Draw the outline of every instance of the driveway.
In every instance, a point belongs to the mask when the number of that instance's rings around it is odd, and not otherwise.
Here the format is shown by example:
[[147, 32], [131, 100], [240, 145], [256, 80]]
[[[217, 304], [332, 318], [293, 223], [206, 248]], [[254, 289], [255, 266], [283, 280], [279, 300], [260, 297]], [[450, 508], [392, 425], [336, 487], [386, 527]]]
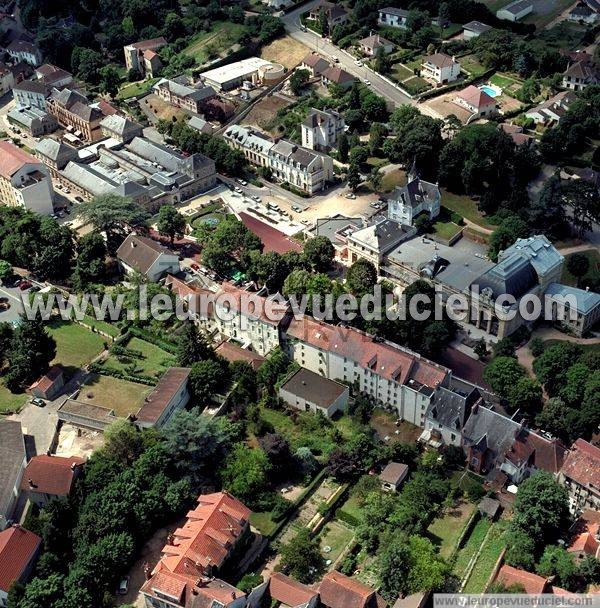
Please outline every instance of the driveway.
[[335, 56], [339, 59], [338, 65], [362, 81], [368, 79], [371, 83], [369, 88], [385, 98], [395, 106], [406, 104], [415, 104], [415, 100], [409, 97], [399, 89], [382, 78], [376, 72], [365, 66], [359, 67], [354, 63], [354, 59], [335, 45], [308, 29], [304, 32], [300, 19], [301, 15], [317, 5], [320, 0], [314, 0], [281, 17], [286, 29], [291, 37], [324, 56], [328, 60]]

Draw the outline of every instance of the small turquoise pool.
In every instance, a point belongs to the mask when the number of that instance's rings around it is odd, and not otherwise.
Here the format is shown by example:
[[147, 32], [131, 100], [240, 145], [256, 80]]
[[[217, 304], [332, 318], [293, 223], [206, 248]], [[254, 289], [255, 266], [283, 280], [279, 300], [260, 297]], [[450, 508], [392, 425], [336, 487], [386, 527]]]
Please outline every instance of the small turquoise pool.
[[478, 88], [481, 90], [491, 97], [493, 98], [498, 96], [502, 93], [496, 89], [490, 86], [484, 85], [482, 85]]

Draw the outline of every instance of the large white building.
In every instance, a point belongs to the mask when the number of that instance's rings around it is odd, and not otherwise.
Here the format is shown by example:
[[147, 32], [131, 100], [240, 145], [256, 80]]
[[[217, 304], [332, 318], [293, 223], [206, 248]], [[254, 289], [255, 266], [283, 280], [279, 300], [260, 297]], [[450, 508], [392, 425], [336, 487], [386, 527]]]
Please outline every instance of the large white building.
[[318, 110], [313, 108], [305, 119], [301, 125], [301, 134], [302, 146], [315, 150], [327, 151], [335, 146], [340, 135], [344, 131], [345, 123], [343, 116], [337, 112], [332, 110]]
[[324, 189], [333, 178], [333, 160], [328, 156], [283, 139], [276, 141], [257, 131], [237, 125], [232, 125], [225, 131], [224, 136], [229, 145], [235, 149], [242, 150], [248, 161], [257, 166], [268, 168], [274, 178], [308, 194], [312, 194]]
[[517, 0], [500, 9], [496, 13], [496, 18], [503, 19], [515, 22], [521, 19], [527, 15], [533, 12], [533, 4], [531, 0]]
[[47, 216], [53, 213], [53, 191], [52, 184], [47, 172], [46, 166], [36, 158], [8, 141], [0, 141], [0, 203], [9, 206], [20, 206]]
[[434, 219], [439, 215], [441, 206], [441, 194], [437, 185], [420, 179], [416, 173], [410, 173], [408, 177], [408, 181], [406, 185], [396, 187], [388, 201], [388, 218], [404, 224], [412, 226], [416, 217], [423, 213], [428, 214], [429, 219]]
[[206, 84], [218, 91], [224, 90], [225, 91], [233, 89], [242, 85], [244, 81], [257, 82], [260, 69], [266, 69], [272, 66], [271, 62], [265, 60], [257, 57], [251, 57], [243, 60], [206, 71], [200, 75]]

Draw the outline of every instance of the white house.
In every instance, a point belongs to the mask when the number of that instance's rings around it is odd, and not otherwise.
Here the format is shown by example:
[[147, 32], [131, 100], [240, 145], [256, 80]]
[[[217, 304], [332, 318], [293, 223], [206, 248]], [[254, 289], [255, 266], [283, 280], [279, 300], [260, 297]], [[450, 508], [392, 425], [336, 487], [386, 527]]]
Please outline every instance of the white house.
[[359, 41], [359, 45], [362, 52], [366, 55], [371, 57], [377, 55], [377, 54], [381, 48], [384, 55], [391, 53], [394, 47], [394, 43], [384, 38], [378, 34], [373, 34]]
[[311, 412], [315, 413], [320, 412], [329, 419], [337, 412], [346, 410], [349, 396], [349, 386], [326, 378], [305, 368], [301, 368], [283, 383], [278, 394], [290, 406], [301, 411]]
[[312, 108], [308, 115], [301, 125], [301, 135], [302, 145], [307, 148], [315, 150], [326, 151], [334, 147], [340, 135], [344, 130], [345, 126], [345, 122], [343, 116], [339, 113], [333, 110], [319, 110]]
[[458, 93], [453, 102], [463, 107], [473, 114], [472, 118], [478, 118], [492, 115], [496, 113], [497, 107], [495, 100], [483, 90], [473, 85], [470, 85]]
[[496, 13], [496, 18], [503, 19], [515, 22], [521, 19], [527, 15], [533, 12], [533, 5], [531, 0], [517, 0], [500, 9]]
[[421, 67], [421, 76], [432, 81], [438, 85], [446, 84], [454, 81], [460, 76], [460, 63], [450, 56], [443, 53], [435, 53], [424, 58]]
[[15, 102], [17, 106], [25, 107], [29, 106], [37, 108], [43, 111], [46, 111], [46, 99], [48, 96], [48, 90], [44, 83], [40, 80], [36, 80], [32, 81], [28, 80], [24, 80], [19, 83], [14, 84], [12, 89]]
[[472, 21], [468, 23], [463, 25], [463, 39], [468, 40], [477, 37], [486, 32], [492, 29], [492, 27], [488, 25], [478, 21]]
[[134, 234], [130, 234], [123, 242], [117, 251], [117, 258], [125, 273], [129, 274], [137, 272], [145, 276], [152, 281], [156, 281], [167, 274], [176, 274], [180, 269], [178, 255], [150, 238]]
[[409, 12], [410, 11], [394, 7], [385, 7], [378, 10], [378, 24], [380, 25], [389, 27], [406, 28]]
[[9, 44], [9, 45], [6, 49], [7, 53], [17, 62], [22, 61], [36, 67], [40, 65], [42, 60], [42, 56], [40, 51], [36, 45], [30, 42], [23, 40], [15, 40]]
[[576, 95], [570, 91], [564, 91], [557, 94], [526, 112], [525, 116], [532, 119], [538, 124], [546, 124], [554, 122], [558, 123], [568, 110], [570, 106], [576, 99]]
[[408, 177], [408, 181], [406, 185], [401, 187], [397, 186], [388, 201], [388, 218], [404, 224], [412, 226], [416, 217], [422, 213], [427, 213], [430, 219], [434, 219], [439, 215], [441, 206], [441, 194], [437, 185], [420, 179], [416, 173], [411, 172]]

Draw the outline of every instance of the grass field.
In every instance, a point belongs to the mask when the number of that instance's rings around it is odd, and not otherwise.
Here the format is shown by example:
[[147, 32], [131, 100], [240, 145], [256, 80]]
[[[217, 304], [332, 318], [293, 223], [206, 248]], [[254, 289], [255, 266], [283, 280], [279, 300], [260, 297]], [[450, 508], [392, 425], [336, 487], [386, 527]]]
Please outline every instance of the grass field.
[[[590, 280], [595, 278], [597, 280], [600, 275], [600, 252], [594, 249], [581, 252], [587, 257], [589, 264], [589, 271], [581, 278], [582, 283], [586, 279]], [[577, 278], [567, 271], [567, 262], [570, 255], [567, 255], [563, 269], [562, 282], [567, 285], [576, 286], [577, 284]]]
[[471, 516], [475, 508], [474, 504], [463, 500], [450, 510], [446, 510], [443, 516], [435, 519], [429, 527], [428, 531], [431, 536], [434, 543], [439, 546], [439, 552], [441, 556], [447, 559], [453, 552], [467, 522]]
[[126, 416], [130, 413], [135, 413], [140, 407], [145, 397], [150, 392], [151, 388], [145, 385], [139, 384], [108, 376], [93, 374], [88, 379], [82, 388], [78, 397], [79, 401], [90, 403], [115, 410], [117, 416]]
[[308, 47], [288, 36], [284, 36], [273, 41], [262, 48], [260, 56], [264, 59], [281, 64], [288, 68], [292, 68], [296, 66], [309, 51]]
[[464, 593], [482, 593], [497, 561], [502, 551], [506, 545], [506, 532], [507, 522], [500, 521], [494, 524], [484, 544], [480, 554], [464, 589]]
[[144, 94], [151, 90], [152, 86], [160, 79], [154, 78], [146, 80], [132, 83], [126, 85], [120, 89], [117, 95], [117, 99], [126, 99]]
[[114, 338], [118, 336], [120, 332], [119, 328], [114, 325], [101, 320], [98, 320], [94, 318], [86, 315], [83, 319], [82, 322], [89, 326], [94, 328], [99, 331], [103, 332]]
[[272, 520], [270, 512], [252, 512], [250, 516], [250, 521], [251, 525], [255, 527], [260, 532], [264, 535], [269, 536], [274, 530], [277, 524], [277, 523]]
[[166, 369], [174, 364], [175, 360], [173, 356], [155, 345], [135, 337], [134, 337], [127, 343], [126, 348], [142, 353], [140, 357], [131, 357], [129, 361], [120, 361], [116, 356], [111, 354], [108, 358], [102, 365], [107, 369], [111, 369], [122, 372], [126, 372], [133, 361], [136, 367], [135, 373], [144, 376], [157, 376], [162, 375]]
[[340, 555], [353, 539], [354, 535], [353, 531], [341, 523], [336, 521], [330, 521], [323, 529], [319, 537], [322, 556], [327, 560], [331, 560], [333, 565]]
[[465, 575], [470, 561], [477, 552], [491, 525], [490, 521], [486, 517], [478, 521], [473, 528], [468, 538], [462, 548], [457, 553], [453, 569], [454, 574], [461, 578]]
[[468, 72], [471, 76], [476, 77], [480, 76], [488, 70], [477, 60], [475, 55], [471, 54], [459, 58], [458, 61], [460, 62], [461, 68]]
[[459, 214], [464, 218], [484, 228], [491, 229], [495, 228], [481, 213], [478, 208], [476, 201], [465, 195], [458, 195], [450, 192], [445, 189], [441, 189], [442, 203], [445, 207]]
[[551, 28], [536, 33], [537, 38], [535, 42], [541, 46], [548, 44], [554, 45], [564, 49], [574, 49], [579, 48], [586, 34], [586, 27], [573, 22], [566, 21], [562, 21]]
[[57, 352], [53, 363], [59, 363], [64, 366], [77, 368], [89, 364], [103, 349], [105, 340], [101, 335], [94, 333], [80, 325], [71, 322], [63, 321], [53, 321], [48, 324], [48, 331], [56, 341], [57, 347]]
[[397, 185], [406, 185], [406, 174], [404, 170], [399, 169], [395, 169], [387, 173], [386, 173], [382, 179], [381, 188], [382, 192], [391, 192]]
[[432, 233], [436, 235], [441, 239], [449, 241], [461, 231], [461, 227], [454, 223], [450, 222], [438, 221], [433, 224], [433, 229]]
[[409, 93], [414, 95], [425, 91], [432, 88], [431, 84], [424, 79], [418, 76], [415, 76], [407, 80], [402, 83], [403, 88]]
[[397, 64], [393, 66], [391, 74], [392, 79], [396, 80], [399, 82], [403, 81], [414, 76], [414, 73], [411, 69], [407, 68], [400, 64]]
[[244, 25], [230, 22], [214, 22], [212, 31], [199, 33], [183, 51], [183, 53], [194, 58], [198, 64], [202, 64], [211, 58], [215, 58], [233, 45], [238, 42], [243, 33], [247, 30]]
[[[600, 344], [579, 344], [579, 345], [584, 353], [591, 352], [595, 352], [600, 354]], [[566, 342], [568, 340], [561, 340], [551, 339], [544, 341], [544, 346], [547, 348], [555, 344]]]
[[539, 31], [546, 26], [573, 4], [573, 0], [553, 0], [551, 3], [543, 2], [534, 3], [534, 12], [525, 16], [522, 23], [533, 23]]
[[28, 399], [28, 395], [25, 393], [11, 393], [4, 385], [0, 383], [0, 414], [9, 414], [18, 412], [23, 406]]

